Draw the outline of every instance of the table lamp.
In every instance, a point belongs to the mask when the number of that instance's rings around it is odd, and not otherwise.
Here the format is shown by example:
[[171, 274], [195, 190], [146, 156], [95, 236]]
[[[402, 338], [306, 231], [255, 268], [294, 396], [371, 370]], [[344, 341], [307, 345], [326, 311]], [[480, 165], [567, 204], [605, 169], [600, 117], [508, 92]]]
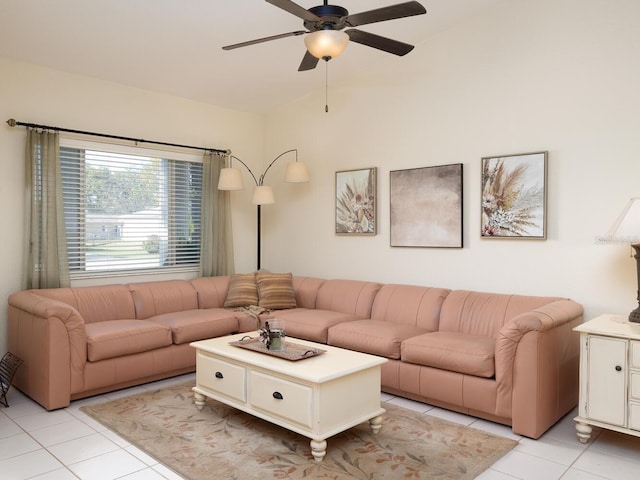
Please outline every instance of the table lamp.
[[637, 284], [638, 288], [637, 295], [638, 307], [629, 314], [629, 322], [640, 323], [640, 198], [631, 198], [622, 212], [602, 240], [606, 243], [628, 243], [634, 249], [637, 269]]

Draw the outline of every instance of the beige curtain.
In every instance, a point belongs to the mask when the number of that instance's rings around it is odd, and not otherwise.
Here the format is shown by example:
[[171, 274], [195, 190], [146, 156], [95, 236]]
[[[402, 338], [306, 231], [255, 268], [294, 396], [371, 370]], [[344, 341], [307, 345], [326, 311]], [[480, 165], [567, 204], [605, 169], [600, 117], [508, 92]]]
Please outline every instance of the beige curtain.
[[69, 276], [63, 204], [62, 182], [60, 169], [59, 136], [57, 132], [39, 132], [28, 129], [25, 156], [26, 227], [25, 237], [28, 243], [25, 258], [23, 287], [28, 288], [49, 288], [69, 286]]
[[230, 275], [234, 272], [234, 259], [230, 201], [230, 192], [217, 190], [218, 182], [221, 170], [225, 165], [225, 156], [208, 152], [203, 156], [202, 212], [201, 225], [200, 276]]

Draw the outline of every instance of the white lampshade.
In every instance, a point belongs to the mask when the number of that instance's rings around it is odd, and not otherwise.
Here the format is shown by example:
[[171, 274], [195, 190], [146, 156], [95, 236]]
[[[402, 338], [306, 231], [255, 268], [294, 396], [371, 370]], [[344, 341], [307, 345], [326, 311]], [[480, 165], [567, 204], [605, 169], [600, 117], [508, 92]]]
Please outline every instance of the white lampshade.
[[240, 190], [244, 189], [244, 185], [242, 175], [239, 169], [233, 168], [223, 168], [221, 170], [218, 185], [218, 190]]
[[256, 205], [273, 204], [275, 201], [273, 191], [270, 186], [261, 185], [256, 187], [253, 192], [252, 199], [252, 204]]
[[314, 57], [321, 59], [330, 58], [335, 58], [345, 51], [349, 41], [349, 37], [344, 31], [330, 30], [319, 30], [308, 34], [303, 38], [307, 49]]
[[309, 172], [307, 167], [304, 163], [300, 162], [294, 162], [287, 164], [285, 175], [285, 182], [292, 183], [302, 183], [309, 182], [310, 177]]
[[632, 198], [627, 204], [622, 212], [618, 217], [607, 233], [601, 240], [605, 243], [625, 243], [629, 244], [640, 243], [640, 198]]

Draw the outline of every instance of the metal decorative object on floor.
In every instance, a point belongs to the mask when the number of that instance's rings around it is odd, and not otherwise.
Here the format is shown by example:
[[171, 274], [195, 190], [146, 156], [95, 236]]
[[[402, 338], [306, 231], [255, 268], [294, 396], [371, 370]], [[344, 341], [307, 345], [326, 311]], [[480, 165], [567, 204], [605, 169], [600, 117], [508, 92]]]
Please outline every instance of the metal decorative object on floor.
[[14, 376], [17, 370], [23, 362], [23, 360], [10, 352], [7, 352], [2, 358], [0, 362], [0, 387], [1, 391], [0, 396], [0, 403], [5, 407], [9, 407], [6, 396], [10, 388]]

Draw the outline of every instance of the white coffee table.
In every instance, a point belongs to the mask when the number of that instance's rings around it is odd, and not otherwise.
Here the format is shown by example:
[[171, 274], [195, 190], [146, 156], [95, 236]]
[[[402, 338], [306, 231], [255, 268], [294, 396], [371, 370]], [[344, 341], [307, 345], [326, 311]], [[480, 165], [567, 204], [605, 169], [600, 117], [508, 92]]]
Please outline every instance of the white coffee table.
[[383, 409], [380, 405], [381, 365], [386, 362], [385, 358], [287, 337], [287, 341], [325, 350], [323, 354], [296, 361], [288, 360], [230, 345], [229, 343], [247, 336], [257, 337], [259, 332], [253, 332], [222, 337], [190, 343], [196, 350], [196, 368], [195, 405], [202, 410], [207, 397], [211, 398], [310, 438], [311, 451], [316, 461], [321, 462], [326, 453], [327, 444], [326, 439], [368, 420], [372, 430], [376, 434], [381, 428]]

